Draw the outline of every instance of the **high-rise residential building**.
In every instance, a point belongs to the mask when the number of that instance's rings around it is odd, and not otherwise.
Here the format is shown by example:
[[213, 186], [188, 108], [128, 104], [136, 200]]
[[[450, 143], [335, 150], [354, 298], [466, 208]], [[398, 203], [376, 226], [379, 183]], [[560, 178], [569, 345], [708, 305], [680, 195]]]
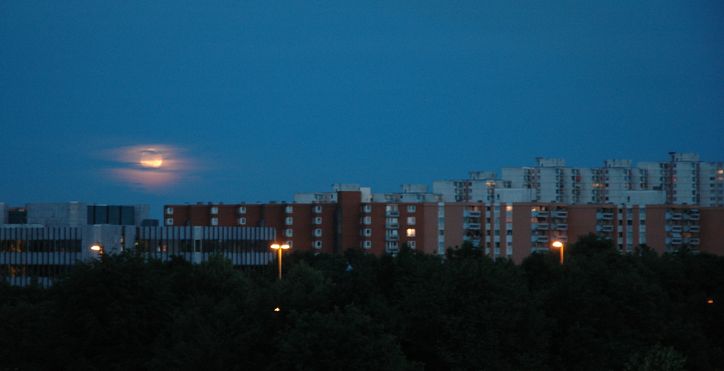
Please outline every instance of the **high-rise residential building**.
[[642, 188], [653, 190], [663, 190], [666, 195], [665, 203], [672, 204], [709, 206], [724, 206], [724, 162], [706, 162], [700, 161], [699, 155], [694, 153], [684, 153], [670, 152], [668, 162], [642, 162], [637, 165], [642, 175], [642, 184], [646, 180]]
[[670, 155], [670, 160], [664, 168], [664, 183], [667, 196], [667, 203], [674, 204], [682, 204], [695, 205], [699, 204], [699, 158], [698, 154], [690, 153], [678, 153], [672, 152]]
[[[554, 202], [570, 204], [595, 204], [602, 203], [638, 205], [663, 203], [685, 205], [714, 206], [724, 206], [724, 162], [702, 162], [697, 154], [670, 152], [668, 162], [640, 162], [634, 168], [629, 160], [614, 159], [604, 161], [604, 166], [596, 168], [567, 168], [563, 159], [547, 158], [536, 158], [537, 165], [533, 167], [503, 168], [501, 177], [504, 185], [513, 188], [530, 189], [530, 202]], [[440, 187], [440, 192], [449, 192], [444, 188]]]
[[699, 168], [699, 178], [698, 182], [699, 188], [699, 204], [709, 206], [724, 206], [724, 162], [701, 162]]
[[511, 182], [496, 178], [496, 174], [493, 172], [481, 171], [469, 172], [469, 179], [439, 180], [433, 182], [433, 194], [438, 194], [442, 201], [447, 202], [478, 202], [497, 203], [523, 202], [531, 200], [531, 189], [522, 187], [514, 188]]

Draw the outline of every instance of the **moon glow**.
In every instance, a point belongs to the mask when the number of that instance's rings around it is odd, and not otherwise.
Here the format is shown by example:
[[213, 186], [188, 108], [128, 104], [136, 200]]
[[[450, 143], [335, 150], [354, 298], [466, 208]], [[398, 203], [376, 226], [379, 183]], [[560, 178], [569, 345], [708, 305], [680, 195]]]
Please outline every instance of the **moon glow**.
[[145, 168], [160, 168], [163, 164], [163, 156], [158, 152], [153, 149], [148, 149], [141, 152], [141, 156], [139, 162], [140, 165]]

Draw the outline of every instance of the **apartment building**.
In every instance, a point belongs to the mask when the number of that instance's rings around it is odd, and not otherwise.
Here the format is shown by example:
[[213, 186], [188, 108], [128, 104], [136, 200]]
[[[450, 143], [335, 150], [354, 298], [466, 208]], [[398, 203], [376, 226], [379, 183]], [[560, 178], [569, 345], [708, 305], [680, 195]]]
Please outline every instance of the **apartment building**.
[[[569, 204], [598, 204], [605, 203], [634, 205], [657, 204], [669, 204], [711, 206], [724, 206], [724, 162], [701, 162], [697, 153], [670, 152], [668, 161], [660, 162], [639, 162], [634, 168], [630, 160], [611, 159], [605, 160], [602, 167], [586, 168], [568, 168], [563, 159], [553, 158], [536, 158], [536, 166], [530, 167], [502, 168], [501, 181], [495, 182], [499, 188], [530, 189], [530, 198], [524, 202], [553, 202]], [[442, 180], [440, 186], [436, 188], [445, 198], [459, 197], [450, 186], [444, 188]], [[457, 184], [463, 184], [472, 180], [456, 180]], [[487, 201], [498, 201], [488, 197]]]
[[703, 208], [687, 205], [624, 205], [602, 204], [580, 205], [562, 205], [555, 203], [521, 203], [514, 205], [513, 259], [518, 263], [531, 253], [548, 250], [551, 241], [574, 242], [580, 237], [591, 234], [610, 240], [622, 253], [630, 253], [643, 244], [660, 253], [671, 252], [687, 249], [693, 252], [704, 252], [724, 256], [724, 208]]
[[699, 165], [699, 178], [698, 182], [699, 190], [699, 204], [709, 206], [724, 206], [724, 162], [701, 162]]
[[428, 193], [426, 187], [418, 185], [404, 185], [401, 193], [372, 194], [369, 188], [346, 184], [334, 185], [332, 192], [296, 194], [294, 203], [169, 205], [164, 207], [164, 221], [167, 226], [229, 226], [236, 225], [273, 227], [277, 232], [278, 238], [296, 249], [328, 253], [337, 253], [349, 248], [360, 248], [374, 254], [397, 253], [404, 245], [425, 253], [443, 254], [447, 247], [458, 246], [468, 240], [479, 246], [483, 243], [480, 216], [474, 214], [483, 210], [484, 202], [441, 202], [439, 195]]
[[433, 194], [437, 194], [441, 201], [446, 202], [476, 202], [497, 203], [526, 202], [532, 200], [532, 190], [529, 188], [518, 187], [514, 188], [511, 182], [496, 178], [495, 172], [481, 171], [469, 172], [469, 179], [438, 180], [433, 182]]

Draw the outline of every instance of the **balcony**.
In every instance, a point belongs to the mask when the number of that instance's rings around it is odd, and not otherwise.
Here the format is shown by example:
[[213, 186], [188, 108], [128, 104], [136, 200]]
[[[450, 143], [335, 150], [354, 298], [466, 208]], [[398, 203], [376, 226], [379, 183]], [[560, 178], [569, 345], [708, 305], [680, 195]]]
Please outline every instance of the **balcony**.
[[610, 233], [614, 231], [614, 227], [611, 225], [597, 225], [596, 227], [596, 231], [599, 232]]
[[554, 218], [562, 218], [564, 219], [568, 217], [568, 212], [566, 211], [555, 211], [551, 213]]
[[397, 222], [387, 222], [385, 225], [387, 229], [395, 229], [399, 228], [399, 223]]
[[479, 223], [464, 223], [463, 228], [469, 230], [480, 230], [481, 226], [481, 224]]
[[611, 212], [603, 212], [601, 213], [597, 213], [597, 219], [602, 220], [613, 220], [613, 213]]
[[535, 230], [541, 231], [545, 231], [549, 230], [549, 225], [546, 223], [540, 223], [542, 224], [535, 223], [537, 224], [532, 224], [532, 229]]
[[562, 231], [567, 231], [568, 229], [568, 225], [566, 224], [556, 224], [554, 228], [555, 230]]
[[547, 211], [533, 211], [532, 214], [533, 217], [546, 218], [551, 214]]
[[684, 227], [684, 231], [695, 233], [699, 233], [700, 231], [700, 226], [696, 225], [692, 225], [694, 226], [688, 226]]
[[697, 221], [700, 220], [700, 214], [696, 213], [697, 214], [687, 214], [686, 213], [685, 218], [689, 220], [693, 220]]
[[532, 242], [542, 243], [546, 243], [549, 241], [549, 237], [547, 236], [532, 236], [531, 239]]
[[473, 217], [477, 218], [481, 217], [481, 212], [479, 211], [471, 211], [465, 210], [464, 213], [464, 217]]
[[683, 218], [683, 214], [680, 212], [675, 212], [671, 213], [666, 213], [666, 219], [669, 220], [682, 220]]
[[666, 226], [665, 230], [668, 232], [677, 233], [681, 233], [682, 231], [682, 226], [678, 225], [673, 225], [675, 226]]
[[385, 240], [388, 241], [399, 241], [399, 235], [386, 235]]
[[388, 217], [399, 217], [399, 210], [387, 210], [385, 214]]

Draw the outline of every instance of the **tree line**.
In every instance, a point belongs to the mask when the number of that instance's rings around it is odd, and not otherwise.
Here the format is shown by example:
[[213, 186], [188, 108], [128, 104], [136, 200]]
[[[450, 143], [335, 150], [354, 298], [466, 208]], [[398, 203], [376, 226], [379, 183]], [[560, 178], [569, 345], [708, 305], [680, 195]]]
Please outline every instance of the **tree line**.
[[339, 255], [292, 253], [284, 257], [284, 279], [277, 281], [274, 263], [262, 270], [236, 270], [223, 258], [215, 257], [197, 266], [178, 258], [164, 263], [128, 253], [80, 264], [50, 288], [0, 286], [0, 367], [8, 369], [126, 370], [130, 369], [327, 370], [718, 370], [724, 365], [724, 318], [721, 301], [724, 284], [724, 257], [687, 253], [658, 255], [644, 247], [629, 255], [619, 254], [609, 242], [590, 235], [566, 249], [565, 265], [559, 264], [557, 253], [534, 254], [518, 266], [505, 259], [493, 261], [468, 244], [449, 250], [445, 257], [426, 255], [406, 249], [396, 256], [373, 256], [353, 249]]

